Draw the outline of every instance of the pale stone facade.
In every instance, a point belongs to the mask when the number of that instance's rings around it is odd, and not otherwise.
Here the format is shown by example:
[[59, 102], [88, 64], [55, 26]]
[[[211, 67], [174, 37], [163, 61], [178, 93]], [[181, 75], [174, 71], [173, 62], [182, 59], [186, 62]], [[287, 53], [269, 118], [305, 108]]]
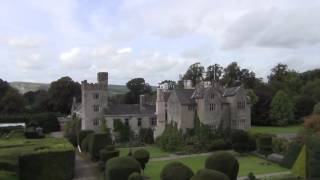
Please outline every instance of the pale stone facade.
[[[212, 85], [208, 82], [202, 82], [197, 85], [197, 87], [192, 87], [190, 81], [186, 80], [183, 82], [178, 82], [184, 86], [181, 88], [171, 90], [165, 89], [165, 85], [157, 89], [157, 97], [161, 99], [157, 101], [157, 126], [155, 132], [155, 138], [162, 134], [167, 123], [172, 123], [176, 124], [178, 128], [184, 132], [188, 129], [194, 128], [195, 118], [198, 118], [202, 124], [209, 125], [213, 128], [223, 127], [224, 128], [228, 127], [232, 129], [246, 129], [251, 127], [251, 107], [250, 100], [247, 95], [247, 92], [241, 84], [230, 88], [223, 88], [217, 82]], [[165, 95], [167, 98], [163, 98]]]

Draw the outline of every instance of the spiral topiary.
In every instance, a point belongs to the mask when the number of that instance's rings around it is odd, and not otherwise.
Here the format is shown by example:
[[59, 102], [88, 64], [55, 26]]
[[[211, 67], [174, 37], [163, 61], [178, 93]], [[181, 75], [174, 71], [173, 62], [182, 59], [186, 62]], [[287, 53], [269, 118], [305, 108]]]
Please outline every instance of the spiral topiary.
[[143, 176], [140, 174], [135, 172], [133, 173], [129, 176], [128, 180], [144, 180]]
[[199, 170], [190, 180], [230, 180], [229, 177], [221, 172], [215, 170], [207, 169], [201, 169], [203, 170]]
[[140, 163], [142, 169], [144, 170], [145, 168], [146, 163], [148, 163], [150, 157], [150, 153], [145, 149], [139, 149], [135, 151], [134, 150], [133, 157], [134, 158]]
[[187, 166], [179, 162], [170, 162], [172, 163], [168, 163], [162, 170], [160, 176], [161, 180], [189, 180], [193, 175], [193, 173], [191, 169]]
[[238, 173], [239, 169], [239, 164], [237, 159], [231, 154], [230, 153], [221, 151], [222, 152], [217, 152], [208, 157], [205, 162], [205, 168], [219, 171], [227, 175], [230, 179], [231, 180], [236, 180], [237, 178]]
[[131, 174], [135, 172], [140, 173], [140, 164], [134, 158], [130, 157], [116, 157], [107, 161], [105, 168], [105, 180], [128, 180], [128, 178]]

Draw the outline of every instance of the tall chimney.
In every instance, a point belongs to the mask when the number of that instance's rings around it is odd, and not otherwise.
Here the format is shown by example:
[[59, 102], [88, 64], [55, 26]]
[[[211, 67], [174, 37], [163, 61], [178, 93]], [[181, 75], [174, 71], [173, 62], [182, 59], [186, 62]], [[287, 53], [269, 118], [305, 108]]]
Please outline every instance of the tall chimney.
[[145, 109], [145, 102], [146, 104], [145, 99], [145, 95], [140, 95], [139, 98], [139, 103], [140, 111], [144, 111]]

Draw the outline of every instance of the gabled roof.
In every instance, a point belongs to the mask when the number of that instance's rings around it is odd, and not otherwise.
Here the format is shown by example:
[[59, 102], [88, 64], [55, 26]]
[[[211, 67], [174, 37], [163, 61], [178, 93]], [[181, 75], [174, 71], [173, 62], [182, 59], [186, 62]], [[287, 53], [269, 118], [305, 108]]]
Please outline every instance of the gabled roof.
[[184, 105], [193, 104], [195, 104], [196, 103], [194, 99], [193, 100], [192, 96], [195, 90], [193, 89], [176, 89], [175, 92], [177, 96], [179, 102]]
[[140, 110], [140, 105], [138, 104], [117, 104], [115, 105], [110, 105], [105, 111], [105, 115], [119, 115], [136, 114], [148, 114], [152, 115], [155, 114], [156, 108], [156, 106], [152, 105], [144, 105], [144, 110]]

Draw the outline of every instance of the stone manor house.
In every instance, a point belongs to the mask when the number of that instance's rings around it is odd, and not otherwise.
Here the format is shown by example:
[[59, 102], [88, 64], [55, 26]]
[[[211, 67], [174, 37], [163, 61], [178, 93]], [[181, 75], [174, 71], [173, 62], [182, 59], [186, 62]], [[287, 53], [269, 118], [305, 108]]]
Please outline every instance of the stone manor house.
[[184, 132], [188, 129], [194, 128], [195, 117], [198, 117], [201, 123], [209, 125], [213, 128], [224, 127], [229, 127], [233, 129], [246, 129], [251, 127], [251, 108], [250, 99], [248, 98], [246, 89], [240, 84], [236, 86], [228, 88], [224, 88], [217, 83], [203, 82], [199, 82], [196, 87], [192, 86], [191, 80], [180, 80], [177, 87], [172, 89], [168, 87], [168, 84], [163, 84], [158, 87], [156, 101], [155, 105], [147, 103], [145, 95], [141, 95], [139, 104], [122, 104], [108, 105], [108, 72], [99, 72], [97, 76], [98, 83], [89, 83], [85, 80], [81, 82], [82, 102], [78, 104], [74, 101], [72, 107], [72, 113], [81, 119], [81, 129], [92, 129], [98, 132], [103, 119], [112, 132], [114, 122], [119, 119], [125, 124], [130, 126], [133, 131], [138, 134], [140, 128], [153, 128], [155, 137], [162, 135], [167, 123], [175, 123], [179, 129]]

